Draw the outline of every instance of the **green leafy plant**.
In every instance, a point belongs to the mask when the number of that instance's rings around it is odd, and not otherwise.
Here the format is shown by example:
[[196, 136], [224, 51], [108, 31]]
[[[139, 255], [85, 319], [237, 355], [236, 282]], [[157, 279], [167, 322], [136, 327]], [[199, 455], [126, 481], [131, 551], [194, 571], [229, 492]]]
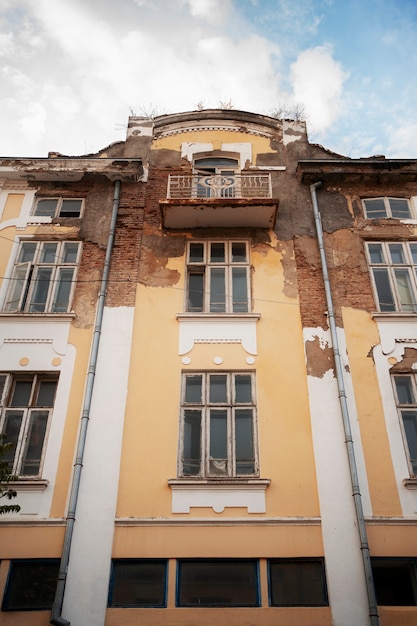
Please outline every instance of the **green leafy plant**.
[[[6, 498], [6, 500], [11, 500], [17, 496], [17, 492], [9, 484], [18, 480], [18, 477], [11, 474], [9, 462], [3, 458], [14, 445], [12, 442], [5, 442], [5, 434], [0, 434], [0, 498]], [[21, 507], [16, 504], [5, 504], [0, 506], [0, 515], [11, 513], [16, 513], [20, 511]]]

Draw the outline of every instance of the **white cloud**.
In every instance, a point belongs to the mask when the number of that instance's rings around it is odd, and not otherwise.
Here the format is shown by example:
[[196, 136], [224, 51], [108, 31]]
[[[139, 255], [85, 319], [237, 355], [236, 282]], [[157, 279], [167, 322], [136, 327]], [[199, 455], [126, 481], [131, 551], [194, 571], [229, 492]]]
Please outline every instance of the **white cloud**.
[[293, 87], [294, 100], [303, 104], [307, 112], [311, 132], [323, 132], [335, 121], [342, 111], [343, 84], [348, 76], [340, 64], [333, 59], [331, 47], [319, 46], [300, 53], [297, 59], [291, 66], [291, 76]]
[[189, 7], [190, 12], [193, 17], [198, 18], [206, 19], [210, 22], [215, 23], [225, 19], [231, 8], [230, 0], [183, 0], [183, 3]]
[[416, 158], [417, 134], [417, 122], [408, 122], [404, 124], [398, 124], [398, 126], [388, 126], [387, 129], [390, 143], [389, 143], [387, 151], [391, 158]]

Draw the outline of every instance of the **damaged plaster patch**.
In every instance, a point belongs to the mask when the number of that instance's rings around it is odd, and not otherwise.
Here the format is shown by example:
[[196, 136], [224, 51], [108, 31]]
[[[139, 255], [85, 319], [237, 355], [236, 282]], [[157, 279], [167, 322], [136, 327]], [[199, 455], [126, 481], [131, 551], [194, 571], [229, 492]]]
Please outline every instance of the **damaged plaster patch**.
[[313, 340], [307, 340], [305, 343], [305, 347], [307, 362], [307, 374], [321, 379], [329, 370], [334, 370], [334, 366], [332, 350], [327, 342], [316, 335]]
[[281, 254], [281, 260], [284, 276], [284, 283], [283, 292], [286, 297], [297, 299], [298, 295], [297, 268], [296, 268], [294, 250], [292, 240], [287, 242], [280, 242], [278, 246], [278, 250]]
[[390, 373], [401, 372], [408, 372], [413, 371], [417, 369], [417, 349], [415, 348], [406, 347], [402, 359], [393, 365], [390, 369]]
[[143, 237], [142, 244], [142, 249], [138, 279], [140, 283], [149, 286], [171, 286], [177, 284], [180, 279], [180, 272], [166, 268], [170, 258], [183, 256], [185, 248], [185, 237], [169, 237], [159, 234], [148, 234]]

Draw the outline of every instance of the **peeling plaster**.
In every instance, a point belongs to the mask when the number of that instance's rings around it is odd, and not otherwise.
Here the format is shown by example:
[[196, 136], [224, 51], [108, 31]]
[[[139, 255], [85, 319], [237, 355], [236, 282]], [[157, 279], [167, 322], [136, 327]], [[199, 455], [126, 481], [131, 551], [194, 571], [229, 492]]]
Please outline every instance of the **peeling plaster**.
[[332, 349], [327, 342], [318, 336], [315, 336], [313, 340], [307, 340], [305, 343], [305, 347], [307, 359], [307, 374], [319, 378], [323, 378], [328, 371], [334, 369], [334, 365]]

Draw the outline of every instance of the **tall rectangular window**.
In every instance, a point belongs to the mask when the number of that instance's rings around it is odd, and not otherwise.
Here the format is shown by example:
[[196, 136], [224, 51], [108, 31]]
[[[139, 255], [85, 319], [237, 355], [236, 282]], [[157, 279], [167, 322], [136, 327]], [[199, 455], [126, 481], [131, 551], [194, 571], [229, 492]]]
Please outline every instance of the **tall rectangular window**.
[[192, 312], [221, 313], [244, 313], [250, 311], [249, 298], [249, 258], [247, 241], [206, 241], [204, 242], [191, 242], [188, 246], [187, 273], [187, 311]]
[[52, 607], [58, 578], [59, 566], [59, 559], [40, 559], [36, 560], [17, 560], [11, 561], [7, 583], [2, 606], [2, 611], [21, 611], [50, 610]]
[[257, 476], [258, 472], [256, 436], [256, 407], [254, 381], [254, 374], [249, 372], [207, 372], [203, 373], [188, 373], [183, 375], [181, 420], [180, 463], [179, 476], [222, 477]]
[[383, 218], [408, 219], [414, 217], [411, 208], [409, 199], [403, 198], [380, 197], [378, 198], [363, 199], [363, 204], [366, 217], [374, 219]]
[[67, 313], [70, 306], [75, 283], [75, 278], [80, 255], [81, 246], [80, 242], [73, 241], [55, 242], [25, 241], [20, 244], [4, 307], [4, 311], [12, 311], [34, 313], [50, 312], [55, 313]]
[[177, 606], [184, 607], [255, 607], [260, 605], [258, 582], [258, 565], [256, 560], [220, 560], [213, 559], [209, 560], [182, 560], [178, 562], [178, 579]]
[[399, 374], [392, 377], [395, 393], [397, 408], [400, 419], [400, 421], [411, 476], [417, 476], [417, 387], [416, 374]]
[[110, 587], [109, 602], [109, 607], [166, 607], [167, 568], [167, 561], [162, 559], [155, 560], [147, 559], [119, 559], [113, 561], [112, 574]]
[[9, 462], [11, 473], [21, 477], [40, 477], [48, 428], [50, 421], [54, 404], [58, 380], [57, 375], [41, 374], [0, 373], [0, 431], [5, 434], [5, 441], [13, 443], [13, 447], [4, 455], [3, 460]]
[[377, 303], [381, 312], [417, 312], [417, 243], [397, 242], [373, 242], [367, 244], [368, 261], [370, 266]]

